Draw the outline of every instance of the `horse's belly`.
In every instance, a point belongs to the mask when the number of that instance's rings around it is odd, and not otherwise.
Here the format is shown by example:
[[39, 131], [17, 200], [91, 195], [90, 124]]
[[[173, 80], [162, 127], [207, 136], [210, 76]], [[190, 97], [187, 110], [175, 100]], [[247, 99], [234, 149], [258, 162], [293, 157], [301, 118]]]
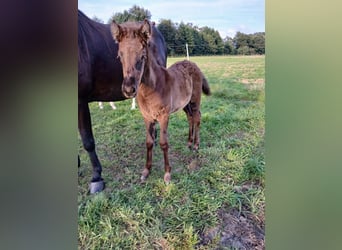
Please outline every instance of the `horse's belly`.
[[99, 82], [95, 82], [95, 83], [92, 94], [92, 99], [96, 101], [118, 101], [126, 99], [123, 95], [121, 89], [121, 85], [114, 83], [116, 82], [112, 82], [106, 83], [108, 82], [103, 82], [97, 81]]
[[182, 109], [190, 102], [191, 96], [187, 96], [183, 98], [172, 98], [171, 96], [171, 113], [173, 113], [179, 111], [181, 109]]

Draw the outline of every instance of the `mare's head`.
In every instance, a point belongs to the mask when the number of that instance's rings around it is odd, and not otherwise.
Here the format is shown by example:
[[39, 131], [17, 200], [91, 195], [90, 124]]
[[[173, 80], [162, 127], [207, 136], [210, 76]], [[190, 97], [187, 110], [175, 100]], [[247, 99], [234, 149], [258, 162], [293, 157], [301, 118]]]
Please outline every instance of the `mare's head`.
[[124, 79], [122, 85], [122, 92], [127, 98], [131, 98], [136, 96], [138, 87], [144, 72], [145, 64], [147, 59], [148, 53], [148, 43], [151, 36], [152, 31], [152, 27], [150, 22], [146, 18], [143, 23], [137, 23], [130, 22], [119, 25], [114, 20], [111, 25], [111, 32], [114, 39], [118, 42], [119, 48], [118, 55], [121, 61], [123, 69], [123, 73]]

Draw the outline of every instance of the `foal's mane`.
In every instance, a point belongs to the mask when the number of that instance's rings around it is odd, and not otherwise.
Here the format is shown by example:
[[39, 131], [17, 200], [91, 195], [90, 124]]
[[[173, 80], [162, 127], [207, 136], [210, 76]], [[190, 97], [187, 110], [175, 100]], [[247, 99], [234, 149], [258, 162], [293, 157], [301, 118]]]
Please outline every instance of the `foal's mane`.
[[141, 33], [141, 27], [143, 23], [144, 22], [131, 22], [130, 21], [120, 24], [120, 28], [121, 30], [120, 37], [117, 39], [121, 40], [123, 38], [127, 38], [131, 39], [138, 38], [143, 45], [146, 46], [147, 46], [147, 42], [148, 38]]

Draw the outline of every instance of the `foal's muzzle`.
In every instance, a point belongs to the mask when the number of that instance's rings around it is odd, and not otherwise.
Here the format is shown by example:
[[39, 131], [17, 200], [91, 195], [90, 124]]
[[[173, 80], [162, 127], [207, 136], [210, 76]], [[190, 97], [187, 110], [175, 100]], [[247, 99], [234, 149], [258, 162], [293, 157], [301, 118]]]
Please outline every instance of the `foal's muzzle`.
[[127, 79], [124, 79], [122, 86], [122, 91], [125, 97], [127, 98], [131, 98], [135, 97], [137, 92], [137, 88], [136, 79], [133, 77], [131, 77]]

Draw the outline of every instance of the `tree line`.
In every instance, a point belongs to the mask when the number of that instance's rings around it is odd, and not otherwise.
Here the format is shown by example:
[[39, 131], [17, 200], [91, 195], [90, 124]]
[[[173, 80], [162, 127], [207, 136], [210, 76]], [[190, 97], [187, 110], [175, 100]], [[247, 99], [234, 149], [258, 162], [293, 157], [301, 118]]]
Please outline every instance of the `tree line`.
[[[161, 19], [157, 25], [157, 27], [164, 36], [167, 46], [168, 55], [171, 56], [186, 55], [186, 48], [185, 44], [188, 44], [189, 54], [193, 56], [196, 55], [242, 55], [265, 54], [265, 32], [259, 32], [252, 34], [245, 34], [241, 32], [237, 32], [233, 38], [228, 36], [222, 39], [218, 31], [209, 27], [199, 27], [190, 23], [175, 23], [168, 19]], [[151, 20], [151, 13], [147, 9], [134, 5], [133, 7], [121, 13], [114, 13], [113, 16], [107, 21], [110, 23], [114, 20], [118, 23], [129, 21], [141, 21], [145, 19]], [[94, 21], [104, 22], [96, 17], [93, 17]]]

